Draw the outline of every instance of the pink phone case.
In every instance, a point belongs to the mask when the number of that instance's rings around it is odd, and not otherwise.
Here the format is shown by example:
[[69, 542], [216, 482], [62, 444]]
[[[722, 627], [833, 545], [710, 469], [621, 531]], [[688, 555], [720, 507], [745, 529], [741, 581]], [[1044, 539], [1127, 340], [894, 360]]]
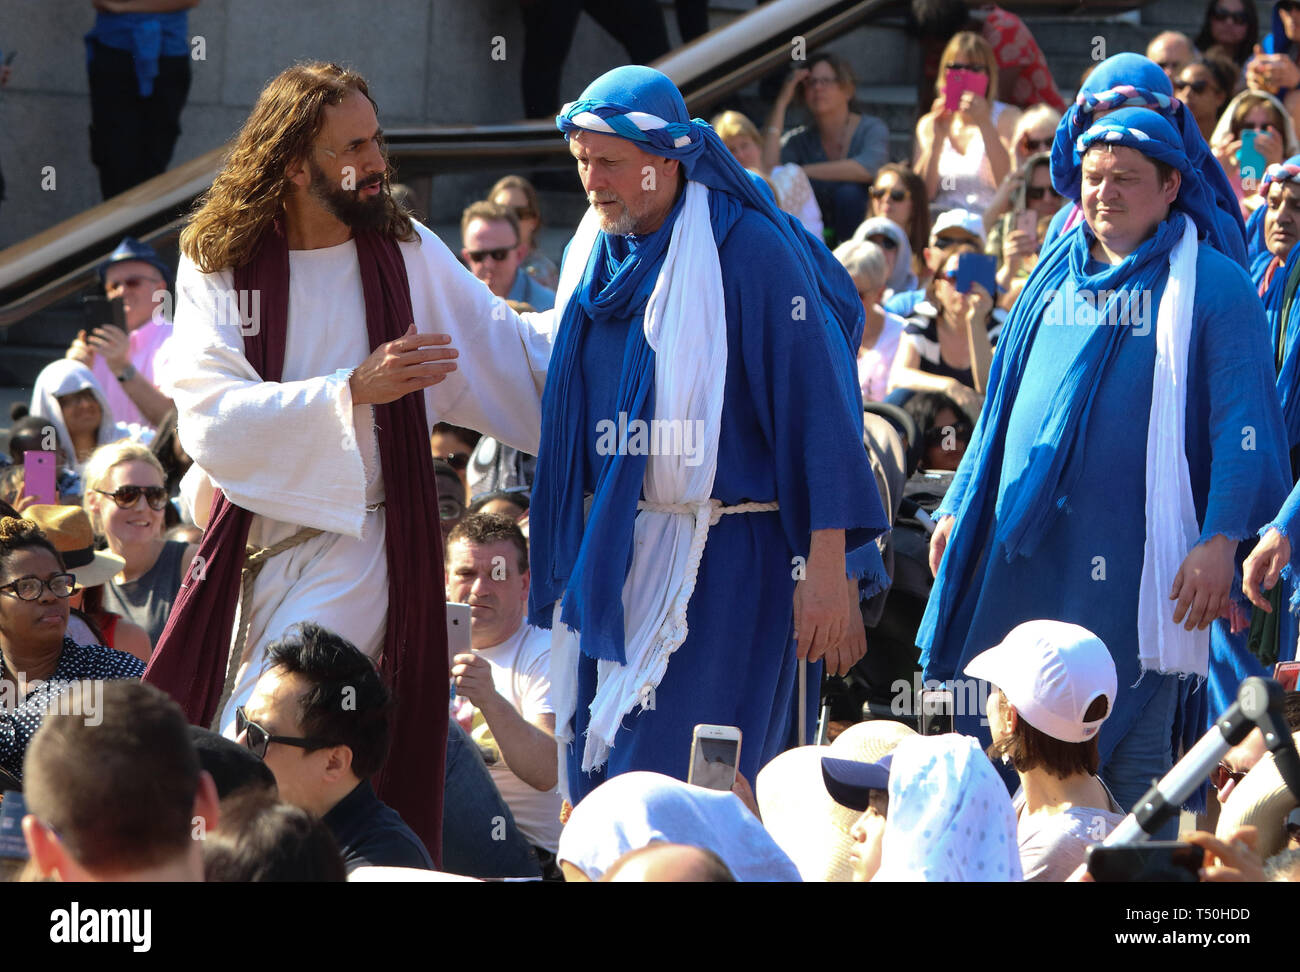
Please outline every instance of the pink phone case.
[[970, 91], [982, 97], [987, 90], [988, 78], [984, 73], [960, 69], [946, 71], [944, 79], [945, 108], [950, 111], [955, 111], [959, 109], [963, 92]]
[[58, 503], [56, 485], [56, 457], [54, 452], [46, 451], [25, 451], [24, 456], [24, 493], [35, 498], [38, 504], [54, 505]]

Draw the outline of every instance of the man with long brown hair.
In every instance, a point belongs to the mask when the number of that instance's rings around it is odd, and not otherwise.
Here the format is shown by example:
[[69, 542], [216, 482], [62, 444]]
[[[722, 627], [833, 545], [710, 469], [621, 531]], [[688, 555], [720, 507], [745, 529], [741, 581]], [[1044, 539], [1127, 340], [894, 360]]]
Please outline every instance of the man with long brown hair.
[[[339, 633], [379, 663], [397, 698], [391, 753], [376, 783], [381, 797], [403, 816], [438, 860], [449, 675], [444, 624], [441, 538], [428, 429], [437, 420], [474, 428], [535, 454], [549, 344], [466, 271], [438, 239], [393, 202], [375, 104], [363, 77], [332, 64], [309, 63], [287, 69], [265, 86], [221, 171], [182, 235], [175, 337], [188, 370], [173, 386], [182, 440], [195, 465], [185, 490], [200, 520], [207, 516], [204, 539], [146, 676], [179, 699], [191, 720], [235, 736], [237, 715], [262, 670], [266, 647], [296, 622], [312, 621]], [[456, 361], [472, 332], [474, 354]]]

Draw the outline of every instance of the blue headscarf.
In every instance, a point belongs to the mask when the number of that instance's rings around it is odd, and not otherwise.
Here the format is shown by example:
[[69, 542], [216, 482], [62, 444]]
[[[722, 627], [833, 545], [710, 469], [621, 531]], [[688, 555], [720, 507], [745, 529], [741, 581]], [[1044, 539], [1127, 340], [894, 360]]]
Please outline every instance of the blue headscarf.
[[[1102, 315], [1108, 320], [1128, 321], [1125, 304], [1144, 291], [1154, 291], [1168, 273], [1170, 252], [1182, 237], [1183, 220], [1176, 218], [1162, 220], [1153, 235], [1119, 264], [1088, 272], [1093, 235], [1086, 223], [1045, 250], [1005, 323], [988, 378], [990, 393], [962, 465], [967, 486], [958, 509], [951, 510], [957, 517], [918, 635], [926, 672], [950, 674], [958, 671], [961, 634], [946, 641], [957, 599], [969, 586], [991, 532], [991, 556], [1032, 556], [1062, 509], [1066, 507], [1079, 472], [1077, 444], [1086, 440], [1088, 419], [1102, 371], [1113, 358], [1128, 329], [1122, 326], [1096, 326], [1053, 395], [1019, 478], [1007, 484], [1001, 504], [997, 503], [1008, 424], [1043, 311], [1069, 283], [1095, 293], [1115, 291]], [[1106, 116], [1077, 140], [1071, 162], [1077, 167], [1087, 149], [1096, 142], [1133, 148], [1150, 158], [1171, 165], [1182, 174], [1182, 186], [1170, 212], [1184, 211], [1201, 225], [1212, 203], [1196, 168], [1184, 151], [1181, 137], [1165, 118], [1145, 108], [1123, 108]]]
[[[585, 436], [574, 431], [592, 427], [585, 417], [585, 385], [579, 358], [587, 328], [643, 315], [684, 199], [684, 192], [661, 228], [632, 242], [601, 232], [582, 277], [559, 320], [542, 406], [542, 433], [532, 499], [533, 520], [529, 623], [549, 629], [554, 602], [564, 594], [561, 621], [581, 633], [581, 650], [590, 657], [625, 663], [622, 590], [632, 558], [633, 527], [648, 458], [642, 454], [605, 456], [585, 523], [581, 470], [584, 466]], [[821, 242], [807, 233], [796, 219], [778, 210], [770, 191], [759, 187], [706, 122], [690, 118], [680, 93], [668, 77], [646, 66], [623, 66], [600, 76], [556, 118], [566, 137], [582, 129], [626, 138], [644, 151], [680, 161], [686, 178], [710, 186], [709, 203], [714, 240], [719, 246], [746, 209], [758, 211], [776, 227], [790, 251], [798, 292], [816, 296], [807, 307], [807, 324], [819, 330], [835, 360], [839, 394], [828, 396], [827, 407], [848, 409], [860, 424], [861, 400], [854, 361], [865, 320], [852, 280]], [[647, 422], [653, 417], [655, 355], [639, 326], [629, 327], [618, 392], [618, 410]], [[859, 548], [872, 566], [859, 572], [883, 583], [885, 573], [874, 544]], [[888, 526], [882, 511], [872, 537]]]
[[[1051, 176], [1058, 194], [1077, 203], [1080, 197], [1080, 170], [1075, 147], [1079, 136], [1092, 125], [1095, 111], [1125, 107], [1144, 107], [1162, 114], [1178, 134], [1183, 152], [1199, 172], [1215, 205], [1198, 219], [1198, 225], [1207, 232], [1210, 244], [1248, 270], [1246, 231], [1234, 191], [1190, 113], [1175, 97], [1168, 77], [1158, 65], [1142, 55], [1128, 52], [1112, 56], [1097, 66], [1080, 89], [1075, 104], [1068, 109], [1058, 126], [1052, 150]], [[1053, 221], [1044, 248], [1052, 242], [1068, 214], [1068, 206]]]
[[[1294, 450], [1300, 443], [1300, 301], [1295, 300], [1297, 285], [1300, 281], [1300, 245], [1294, 245], [1285, 263], [1275, 271], [1269, 287], [1262, 297], [1270, 327], [1271, 347], [1275, 351], [1283, 340], [1282, 361], [1274, 360], [1277, 382], [1289, 447]], [[1266, 198], [1272, 182], [1285, 181], [1300, 184], [1300, 154], [1268, 168], [1262, 181], [1261, 192]], [[1274, 255], [1263, 249], [1252, 261], [1251, 276], [1257, 287], [1261, 283]], [[1258, 213], [1261, 238], [1263, 233], [1263, 216], [1269, 207], [1265, 204], [1252, 213], [1252, 221]]]

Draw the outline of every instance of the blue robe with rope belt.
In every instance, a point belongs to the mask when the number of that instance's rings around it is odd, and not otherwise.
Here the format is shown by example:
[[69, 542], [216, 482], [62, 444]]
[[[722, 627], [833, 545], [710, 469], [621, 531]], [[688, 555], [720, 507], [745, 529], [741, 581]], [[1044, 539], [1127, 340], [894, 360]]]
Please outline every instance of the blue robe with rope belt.
[[[794, 558], [808, 556], [809, 530], [845, 528], [850, 573], [869, 574], [866, 563], [880, 564], [870, 541], [887, 526], [861, 439], [860, 420], [846, 406], [838, 376], [847, 346], [810, 323], [792, 319], [791, 308], [807, 297], [793, 281], [786, 246], [770, 222], [728, 194], [710, 190], [710, 208], [719, 255], [727, 311], [728, 357], [714, 496], [727, 505], [778, 500], [780, 511], [725, 515], [710, 530], [687, 615], [689, 637], [672, 656], [650, 707], [625, 717], [621, 731], [604, 768], [591, 775], [581, 772], [582, 748], [596, 682], [596, 660], [584, 654], [579, 659], [578, 701], [568, 759], [570, 789], [575, 802], [606, 778], [629, 770], [650, 770], [685, 779], [695, 724], [738, 725], [743, 733], [739, 771], [752, 780], [762, 766], [786, 747], [793, 723], [797, 671], [793, 635]], [[596, 428], [601, 419], [618, 420], [617, 395], [629, 328], [642, 328], [643, 301], [620, 316], [593, 323], [579, 351], [587, 398], [581, 474], [584, 490], [591, 493], [610, 458], [600, 453]], [[609, 241], [616, 260], [648, 242], [649, 237], [614, 237]], [[816, 712], [822, 664], [810, 666], [807, 682], [809, 715]], [[857, 297], [845, 273], [841, 307], [848, 313]], [[597, 289], [609, 277], [607, 268], [595, 280]], [[868, 575], [873, 590], [884, 578]], [[659, 232], [671, 232], [672, 216]]]
[[[993, 521], [985, 518], [975, 527], [976, 549], [983, 548], [944, 628], [937, 629], [929, 609], [919, 635], [926, 678], [950, 679], [960, 675], [972, 656], [998, 643], [1017, 624], [1040, 617], [1082, 624], [1098, 635], [1111, 651], [1118, 675], [1118, 698], [1099, 735], [1102, 776], [1112, 753], [1168, 676], [1140, 671], [1136, 627], [1145, 534], [1145, 457], [1155, 351], [1155, 318], [1168, 276], [1167, 262], [1151, 291], [1149, 331], [1129, 327], [1101, 372], [1084, 438], [1076, 443], [1071, 460], [1078, 472], [1065, 508], [1056, 515], [1032, 554], [1010, 559], [990, 552]], [[1269, 360], [1262, 308], [1246, 275], [1237, 265], [1202, 241], [1199, 250], [1186, 401], [1186, 447], [1201, 541], [1220, 533], [1237, 540], [1251, 537], [1285, 485], [1285, 445]], [[1011, 412], [997, 487], [999, 509], [1010, 482], [1019, 474], [1053, 395], [1093, 327], [1079, 327], [1094, 313], [1086, 302], [1063, 308], [1059, 294], [1035, 322], [1023, 378]], [[1203, 731], [1203, 694], [1195, 691], [1195, 678], [1179, 684], [1180, 710], [1172, 728], [1174, 753], [1196, 740]], [[942, 507], [945, 513], [957, 510], [971, 479], [965, 460]], [[979, 711], [958, 716], [955, 728], [990, 741]], [[1091, 230], [1081, 225], [1057, 245], [1068, 247]], [[982, 416], [966, 456], [975, 455], [985, 422]], [[1248, 449], [1243, 445], [1246, 428], [1255, 430]], [[1062, 321], [1066, 326], [1047, 326], [1043, 320]]]

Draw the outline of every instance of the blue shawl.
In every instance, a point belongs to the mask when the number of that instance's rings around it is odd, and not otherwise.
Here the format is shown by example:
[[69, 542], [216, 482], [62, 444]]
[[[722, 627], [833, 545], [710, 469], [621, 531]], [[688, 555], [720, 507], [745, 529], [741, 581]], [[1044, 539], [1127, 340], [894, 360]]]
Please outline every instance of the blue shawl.
[[[1300, 301], [1295, 300], [1296, 287], [1300, 280], [1300, 245], [1294, 245], [1285, 263], [1275, 271], [1269, 288], [1262, 298], [1270, 326], [1270, 346], [1276, 356], [1279, 341], [1285, 341], [1280, 367], [1275, 356], [1274, 363], [1277, 372], [1277, 385], [1289, 446], [1293, 451], [1300, 443]], [[1293, 156], [1280, 166], [1270, 167], [1265, 176], [1262, 190], [1267, 197], [1269, 184], [1287, 176], [1285, 166], [1300, 166], [1300, 156]], [[1266, 248], [1252, 260], [1251, 276], [1257, 287], [1274, 257]], [[1259, 234], [1263, 240], [1263, 215], [1269, 208], [1264, 204], [1251, 217], [1259, 216]]]
[[1190, 113], [1173, 95], [1171, 83], [1159, 66], [1142, 55], [1127, 52], [1112, 56], [1098, 65], [1081, 88], [1074, 105], [1069, 108], [1058, 126], [1053, 145], [1051, 169], [1053, 185], [1063, 197], [1077, 202], [1080, 197], [1080, 169], [1075, 151], [1077, 139], [1093, 123], [1096, 112], [1123, 107], [1145, 107], [1162, 114], [1178, 134], [1184, 153], [1198, 172], [1215, 204], [1196, 221], [1207, 233], [1210, 244], [1247, 270], [1249, 266], [1246, 245], [1246, 230], [1234, 191]]
[[[587, 329], [641, 318], [659, 273], [681, 205], [680, 198], [662, 227], [648, 236], [623, 239], [601, 232], [583, 276], [558, 323], [542, 405], [542, 433], [532, 499], [533, 521], [529, 623], [550, 629], [554, 604], [563, 594], [562, 622], [581, 633], [582, 652], [593, 658], [625, 663], [622, 590], [632, 559], [633, 528], [648, 457], [641, 455], [606, 456], [585, 522], [581, 475], [589, 423], [580, 355]], [[827, 405], [862, 412], [854, 360], [865, 318], [850, 279], [823, 245], [777, 207], [769, 191], [759, 188], [705, 121], [690, 118], [680, 93], [666, 75], [645, 66], [624, 66], [601, 75], [556, 120], [566, 137], [578, 129], [604, 131], [590, 116], [650, 154], [680, 160], [687, 179], [708, 185], [714, 241], [720, 244], [746, 209], [756, 210], [772, 222], [787, 244], [803, 292], [814, 296], [807, 306], [807, 324], [824, 329], [832, 346], [845, 348], [837, 359], [837, 388]], [[655, 358], [638, 324], [628, 329], [617, 401], [629, 419], [652, 419]], [[883, 582], [883, 567], [874, 544], [867, 544], [872, 576]], [[644, 130], [634, 122], [636, 111], [655, 116], [668, 124]]]
[[[1158, 225], [1154, 234], [1118, 265], [1087, 272], [1094, 235], [1085, 223], [1042, 255], [1004, 326], [988, 377], [990, 393], [971, 442], [976, 446], [963, 457], [967, 487], [955, 512], [957, 516], [917, 639], [926, 646], [949, 624], [958, 598], [971, 582], [985, 544], [988, 525], [993, 524], [991, 555], [1031, 556], [1061, 510], [1068, 505], [1071, 488], [1078, 475], [1076, 444], [1083, 441], [1098, 381], [1128, 332], [1124, 326], [1096, 326], [1057, 390], [1018, 479], [1007, 484], [1002, 504], [998, 503], [1004, 448], [1011, 414], [1044, 310], [1068, 284], [1094, 292], [1115, 291], [1100, 319], [1127, 321], [1123, 303], [1157, 287], [1168, 271], [1169, 254], [1182, 235], [1182, 219], [1170, 217]], [[1174, 128], [1162, 116], [1143, 108], [1122, 108], [1105, 117], [1079, 139], [1072, 162], [1077, 168], [1087, 147], [1098, 141], [1130, 147], [1178, 169], [1184, 181], [1173, 209], [1203, 215], [1209, 197]], [[928, 647], [922, 652], [922, 666], [934, 666]]]

